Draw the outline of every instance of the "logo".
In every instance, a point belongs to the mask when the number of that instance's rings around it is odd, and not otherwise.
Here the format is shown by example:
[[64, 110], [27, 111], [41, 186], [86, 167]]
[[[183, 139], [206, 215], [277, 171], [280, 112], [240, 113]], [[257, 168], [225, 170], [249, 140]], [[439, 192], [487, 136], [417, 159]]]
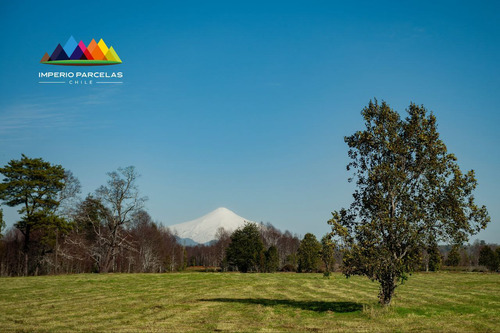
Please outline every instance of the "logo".
[[108, 48], [102, 38], [97, 44], [94, 39], [86, 47], [82, 40], [78, 44], [72, 35], [63, 47], [59, 43], [50, 56], [47, 52], [42, 58], [40, 62], [43, 64], [53, 65], [76, 66], [93, 66], [114, 65], [123, 63], [112, 46]]

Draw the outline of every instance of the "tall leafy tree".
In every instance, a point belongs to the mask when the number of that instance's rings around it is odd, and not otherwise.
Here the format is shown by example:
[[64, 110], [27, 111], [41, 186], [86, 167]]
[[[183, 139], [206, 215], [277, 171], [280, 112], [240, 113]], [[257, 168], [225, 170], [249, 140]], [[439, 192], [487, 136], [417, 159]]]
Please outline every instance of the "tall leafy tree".
[[333, 270], [335, 262], [335, 245], [332, 240], [330, 234], [328, 233], [328, 234], [324, 235], [321, 240], [321, 258], [325, 266], [325, 276], [330, 276], [330, 274]]
[[321, 260], [321, 252], [322, 248], [321, 245], [316, 238], [316, 236], [308, 232], [304, 237], [300, 244], [298, 251], [298, 268], [300, 272], [313, 272], [318, 270]]
[[237, 267], [238, 270], [242, 272], [257, 271], [262, 268], [260, 265], [261, 254], [263, 253], [264, 249], [263, 243], [260, 237], [259, 229], [255, 223], [246, 223], [243, 227], [236, 230], [231, 236], [231, 242], [226, 250], [227, 260], [229, 265]]
[[63, 220], [55, 216], [54, 214], [60, 203], [59, 193], [65, 188], [65, 171], [61, 165], [54, 165], [39, 158], [29, 158], [23, 154], [20, 160], [12, 160], [2, 168], [0, 168], [0, 173], [4, 175], [3, 183], [0, 184], [0, 197], [7, 206], [16, 207], [20, 206], [18, 212], [21, 216], [21, 220], [14, 225], [22, 232], [24, 239], [24, 244], [23, 248], [24, 256], [24, 274], [28, 276], [30, 247], [32, 242], [32, 232], [39, 230], [54, 229], [64, 224]]
[[345, 138], [351, 160], [347, 168], [355, 173], [350, 180], [355, 180], [357, 187], [353, 195], [354, 200], [349, 208], [333, 212], [330, 222], [335, 235], [341, 240], [343, 248], [343, 271], [345, 275], [365, 275], [380, 283], [379, 299], [382, 305], [389, 305], [396, 288], [418, 264], [421, 250], [429, 244], [431, 239], [461, 243], [467, 240], [469, 235], [474, 234], [485, 228], [490, 219], [486, 207], [476, 205], [473, 193], [477, 183], [473, 170], [463, 173], [458, 166], [456, 157], [448, 151], [437, 130], [436, 117], [422, 106], [411, 104], [404, 119], [384, 102], [379, 104], [376, 100], [362, 110], [365, 128]]

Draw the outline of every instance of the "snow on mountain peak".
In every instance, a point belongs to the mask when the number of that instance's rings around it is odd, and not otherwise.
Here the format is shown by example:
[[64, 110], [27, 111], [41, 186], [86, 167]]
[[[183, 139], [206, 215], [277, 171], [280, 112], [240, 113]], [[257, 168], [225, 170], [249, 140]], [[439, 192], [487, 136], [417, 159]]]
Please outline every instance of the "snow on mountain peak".
[[222, 227], [227, 231], [231, 232], [244, 225], [245, 221], [252, 222], [240, 216], [239, 216], [227, 208], [220, 207], [201, 217], [194, 220], [169, 226], [167, 227], [180, 238], [189, 238], [199, 243], [206, 243], [215, 239], [215, 235], [218, 228]]

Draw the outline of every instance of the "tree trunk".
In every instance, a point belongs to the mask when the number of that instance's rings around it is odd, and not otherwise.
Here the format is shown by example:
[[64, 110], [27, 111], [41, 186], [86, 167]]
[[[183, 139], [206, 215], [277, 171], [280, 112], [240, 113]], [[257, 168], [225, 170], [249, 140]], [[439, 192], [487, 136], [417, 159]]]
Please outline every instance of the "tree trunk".
[[24, 276], [28, 276], [28, 261], [29, 257], [27, 252], [26, 251], [25, 249], [24, 260]]
[[57, 276], [58, 272], [58, 229], [56, 229], [56, 236], [55, 253], [55, 262], [54, 271]]
[[28, 266], [29, 258], [29, 252], [30, 232], [30, 227], [29, 223], [26, 227], [26, 231], [24, 235], [24, 245], [23, 249], [24, 253], [24, 276], [28, 276], [28, 272], [29, 264]]
[[396, 286], [395, 280], [392, 274], [388, 276], [383, 278], [380, 282], [380, 286], [379, 299], [380, 304], [384, 306], [388, 306], [390, 303], [394, 294], [394, 293]]
[[[111, 246], [111, 270], [114, 274], [115, 271], [116, 265], [116, 257], [117, 239], [117, 235], [118, 227], [116, 224], [113, 229], [112, 235]], [[109, 267], [108, 270], [109, 272]]]

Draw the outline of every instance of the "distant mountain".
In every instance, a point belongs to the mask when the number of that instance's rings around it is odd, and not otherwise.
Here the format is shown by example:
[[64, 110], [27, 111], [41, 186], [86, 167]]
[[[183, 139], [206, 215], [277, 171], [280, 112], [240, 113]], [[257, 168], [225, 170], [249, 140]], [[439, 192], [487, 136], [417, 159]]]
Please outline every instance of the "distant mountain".
[[217, 241], [215, 239], [205, 243], [199, 243], [195, 241], [190, 238], [181, 238], [176, 236], [176, 239], [178, 243], [184, 246], [191, 246], [204, 245], [209, 246], [215, 244]]
[[194, 220], [178, 224], [167, 226], [170, 230], [176, 234], [180, 243], [189, 246], [192, 241], [201, 244], [207, 243], [215, 239], [215, 235], [218, 228], [222, 227], [226, 230], [231, 232], [244, 225], [244, 222], [249, 220], [237, 215], [229, 209], [221, 207], [201, 217]]
[[176, 239], [178, 243], [184, 246], [195, 246], [201, 244], [195, 241], [190, 238], [181, 238], [177, 236], [176, 235]]

